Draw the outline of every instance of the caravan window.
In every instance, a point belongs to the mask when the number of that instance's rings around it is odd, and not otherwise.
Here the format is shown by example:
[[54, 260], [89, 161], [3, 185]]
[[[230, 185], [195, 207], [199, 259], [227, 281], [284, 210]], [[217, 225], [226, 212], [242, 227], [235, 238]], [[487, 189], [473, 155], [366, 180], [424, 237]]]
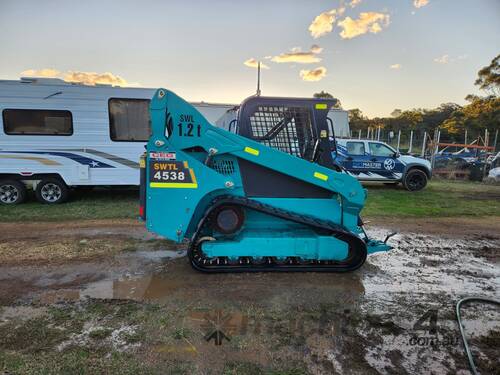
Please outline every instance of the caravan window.
[[67, 136], [73, 134], [73, 124], [71, 112], [63, 110], [42, 110], [20, 109], [6, 109], [2, 111], [4, 132], [9, 135], [54, 135]]
[[128, 99], [114, 98], [109, 100], [108, 104], [110, 124], [110, 136], [113, 141], [139, 141], [143, 142], [148, 140], [150, 136], [149, 104], [150, 100], [146, 99]]

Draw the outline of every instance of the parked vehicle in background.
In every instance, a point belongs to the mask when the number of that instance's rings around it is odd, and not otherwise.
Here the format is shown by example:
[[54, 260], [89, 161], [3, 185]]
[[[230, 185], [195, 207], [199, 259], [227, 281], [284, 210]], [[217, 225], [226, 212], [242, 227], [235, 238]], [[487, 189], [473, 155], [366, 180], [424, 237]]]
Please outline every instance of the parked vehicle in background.
[[489, 165], [489, 170], [488, 174], [487, 179], [488, 180], [492, 182], [500, 182], [500, 152], [498, 152], [492, 159]]
[[427, 184], [432, 175], [431, 163], [425, 159], [408, 155], [402, 155], [390, 146], [383, 142], [372, 140], [350, 139], [337, 139], [336, 148], [333, 152], [333, 156], [336, 163], [348, 173], [354, 176], [361, 181], [371, 181], [382, 182], [388, 184], [397, 184], [401, 183], [407, 190], [412, 191], [422, 190]]
[[[58, 79], [36, 78], [23, 78], [19, 80], [0, 81], [0, 204], [15, 204], [23, 202], [27, 194], [27, 184], [32, 186], [39, 201], [51, 204], [63, 202], [67, 198], [71, 188], [101, 186], [139, 186], [139, 158], [150, 135], [149, 103], [156, 89], [113, 87], [109, 85], [88, 86], [68, 83]], [[202, 103], [191, 103], [212, 123], [235, 105]]]

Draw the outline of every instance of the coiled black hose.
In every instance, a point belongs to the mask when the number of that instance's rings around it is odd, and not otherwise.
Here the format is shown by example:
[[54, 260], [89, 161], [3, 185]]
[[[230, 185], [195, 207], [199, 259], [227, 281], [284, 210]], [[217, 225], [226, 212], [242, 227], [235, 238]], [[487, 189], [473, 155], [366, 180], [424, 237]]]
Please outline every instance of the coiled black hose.
[[479, 373], [477, 371], [472, 354], [468, 345], [465, 335], [464, 328], [462, 324], [461, 316], [460, 311], [461, 305], [467, 302], [473, 302], [471, 301], [479, 302], [483, 302], [498, 305], [500, 305], [500, 301], [492, 299], [480, 297], [467, 297], [458, 301], [456, 305], [456, 314], [458, 323], [465, 351], [467, 355], [469, 363], [470, 368], [473, 375], [478, 375]]

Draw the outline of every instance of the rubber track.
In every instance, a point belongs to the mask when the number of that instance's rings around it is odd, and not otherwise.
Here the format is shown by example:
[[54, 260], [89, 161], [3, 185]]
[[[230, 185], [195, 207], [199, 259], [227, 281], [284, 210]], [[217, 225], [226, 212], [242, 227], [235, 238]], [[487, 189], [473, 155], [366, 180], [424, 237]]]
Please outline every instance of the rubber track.
[[[213, 200], [205, 212], [197, 227], [196, 231], [193, 235], [188, 250], [188, 254], [191, 264], [196, 270], [215, 273], [219, 272], [299, 272], [303, 271], [312, 272], [346, 272], [353, 271], [362, 266], [366, 259], [367, 251], [365, 241], [350, 232], [342, 226], [332, 222], [315, 218], [307, 215], [302, 215], [275, 207], [249, 198], [233, 196], [222, 196]], [[198, 242], [202, 235], [202, 228], [210, 223], [211, 215], [218, 206], [229, 205], [237, 205], [283, 219], [306, 225], [325, 235], [332, 235], [338, 239], [348, 243], [349, 255], [346, 261], [315, 261], [311, 263], [296, 262], [292, 264], [286, 264], [274, 262], [262, 264], [261, 263], [235, 264], [203, 264], [203, 257], [196, 255], [202, 251], [197, 248]]]

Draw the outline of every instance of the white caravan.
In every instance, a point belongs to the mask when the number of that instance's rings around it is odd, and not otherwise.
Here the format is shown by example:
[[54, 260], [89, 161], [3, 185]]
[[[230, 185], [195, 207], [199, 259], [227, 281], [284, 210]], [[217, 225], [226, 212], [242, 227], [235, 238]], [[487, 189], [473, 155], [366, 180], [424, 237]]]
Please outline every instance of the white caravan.
[[[0, 203], [7, 204], [21, 203], [26, 198], [26, 184], [32, 184], [38, 200], [45, 203], [60, 203], [68, 197], [69, 187], [96, 186], [139, 185], [139, 158], [150, 135], [149, 102], [156, 89], [114, 87], [106, 85], [90, 86], [68, 83], [58, 79], [36, 78], [23, 78], [19, 80], [0, 81]], [[213, 124], [235, 105], [202, 103], [191, 103]]]

